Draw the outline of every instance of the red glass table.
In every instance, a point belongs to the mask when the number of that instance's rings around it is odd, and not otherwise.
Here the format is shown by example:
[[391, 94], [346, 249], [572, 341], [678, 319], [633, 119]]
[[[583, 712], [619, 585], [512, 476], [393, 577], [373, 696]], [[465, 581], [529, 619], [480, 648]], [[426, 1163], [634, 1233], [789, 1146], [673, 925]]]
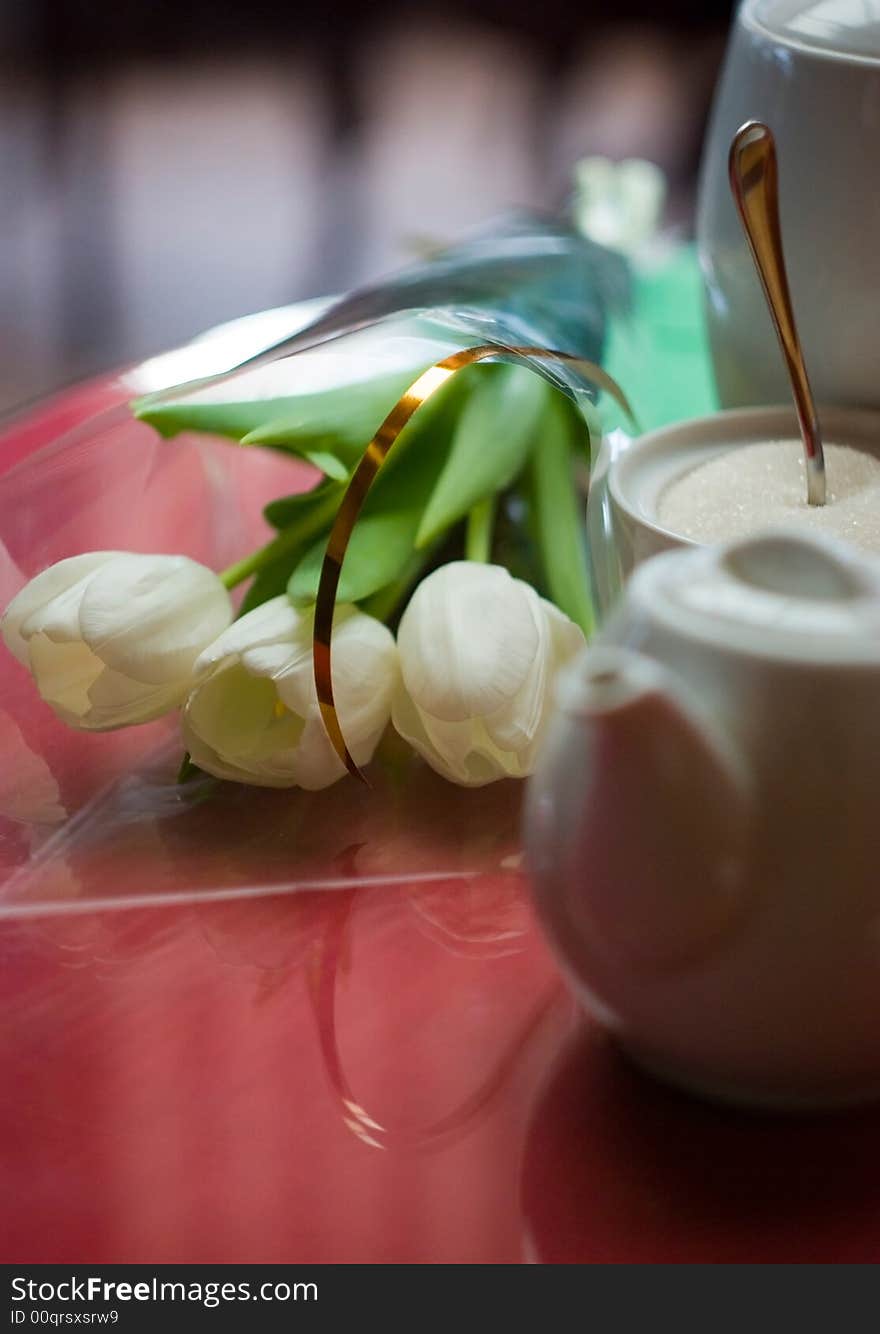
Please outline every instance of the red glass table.
[[[521, 787], [509, 782], [469, 793], [446, 784], [393, 744], [385, 745], [368, 790], [347, 780], [318, 795], [173, 783], [180, 748], [167, 721], [101, 737], [69, 733], [37, 698], [27, 674], [2, 650], [0, 687], [0, 1259], [10, 1262], [495, 1262], [876, 1261], [880, 1256], [880, 1117], [875, 1113], [798, 1120], [751, 1116], [704, 1106], [654, 1084], [631, 1069], [596, 1028], [577, 1016], [532, 919], [517, 833]], [[300, 464], [193, 436], [163, 443], [122, 408], [135, 382], [124, 375], [81, 387], [17, 419], [0, 439], [0, 602], [49, 561], [89, 548], [182, 551], [220, 566], [262, 539], [261, 503], [306, 481]]]

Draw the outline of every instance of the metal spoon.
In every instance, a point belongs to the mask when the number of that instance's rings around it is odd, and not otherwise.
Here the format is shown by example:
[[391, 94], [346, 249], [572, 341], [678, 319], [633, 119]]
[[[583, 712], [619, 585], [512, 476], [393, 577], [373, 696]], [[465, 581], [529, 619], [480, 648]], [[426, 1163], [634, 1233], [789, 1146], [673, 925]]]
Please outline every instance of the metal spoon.
[[826, 498], [825, 466], [820, 427], [795, 322], [786, 273], [778, 209], [778, 175], [774, 136], [767, 125], [750, 120], [736, 132], [731, 145], [728, 164], [731, 189], [768, 304], [789, 374], [805, 452], [807, 481], [807, 500], [810, 505], [824, 505]]

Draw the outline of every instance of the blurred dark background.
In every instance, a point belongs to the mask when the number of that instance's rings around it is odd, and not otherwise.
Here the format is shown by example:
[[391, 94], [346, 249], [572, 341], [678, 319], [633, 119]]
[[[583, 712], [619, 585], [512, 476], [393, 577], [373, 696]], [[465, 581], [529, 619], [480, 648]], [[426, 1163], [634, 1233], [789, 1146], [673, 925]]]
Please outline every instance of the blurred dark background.
[[511, 204], [553, 207], [565, 202], [572, 164], [586, 153], [647, 157], [663, 167], [671, 185], [667, 220], [688, 230], [703, 127], [733, 5], [706, 0], [603, 4], [593, 0], [482, 0], [421, 4], [204, 0], [0, 0], [0, 411], [82, 375], [149, 354], [238, 314], [349, 286], [395, 267], [424, 239], [444, 240]]

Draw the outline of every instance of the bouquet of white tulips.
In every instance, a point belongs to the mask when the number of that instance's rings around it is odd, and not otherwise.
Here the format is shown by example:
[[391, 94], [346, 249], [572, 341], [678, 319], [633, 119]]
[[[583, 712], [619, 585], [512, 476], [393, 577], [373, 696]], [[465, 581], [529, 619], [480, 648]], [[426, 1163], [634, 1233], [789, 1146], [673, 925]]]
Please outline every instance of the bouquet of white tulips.
[[[565, 226], [518, 222], [415, 267], [397, 280], [337, 303], [265, 365], [134, 405], [136, 413], [167, 436], [194, 429], [296, 454], [315, 468], [312, 488], [271, 502], [264, 514], [277, 535], [265, 546], [219, 574], [182, 556], [97, 552], [72, 556], [37, 575], [13, 598], [0, 623], [6, 646], [32, 674], [42, 697], [67, 724], [88, 731], [138, 724], [179, 709], [189, 764], [218, 778], [263, 786], [321, 788], [369, 762], [389, 724], [437, 771], [456, 784], [475, 785], [531, 773], [545, 727], [557, 673], [582, 647], [593, 623], [583, 528], [584, 490], [606, 314], [626, 294], [626, 264]], [[321, 609], [329, 581], [332, 631], [325, 644], [333, 729], [316, 685]], [[230, 590], [246, 588], [237, 610]]]

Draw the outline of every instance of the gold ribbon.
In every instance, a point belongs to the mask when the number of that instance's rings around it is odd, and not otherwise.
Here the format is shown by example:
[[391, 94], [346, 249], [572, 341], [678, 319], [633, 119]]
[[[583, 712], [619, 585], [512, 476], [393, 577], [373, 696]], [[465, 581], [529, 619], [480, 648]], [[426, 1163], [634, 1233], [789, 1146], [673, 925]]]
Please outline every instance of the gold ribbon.
[[349, 482], [330, 532], [317, 592], [313, 636], [313, 668], [318, 701], [325, 729], [334, 749], [350, 773], [362, 781], [366, 781], [348, 748], [341, 729], [335, 704], [332, 683], [331, 638], [338, 586], [343, 562], [354, 527], [372, 483], [395, 442], [415, 413], [453, 374], [481, 360], [506, 354], [520, 359], [537, 358], [570, 365], [581, 371], [586, 378], [611, 394], [632, 420], [633, 414], [625, 395], [615, 381], [598, 365], [576, 355], [538, 347], [511, 347], [496, 345], [482, 345], [456, 352], [423, 372], [409, 387], [390, 411], [369, 443]]

